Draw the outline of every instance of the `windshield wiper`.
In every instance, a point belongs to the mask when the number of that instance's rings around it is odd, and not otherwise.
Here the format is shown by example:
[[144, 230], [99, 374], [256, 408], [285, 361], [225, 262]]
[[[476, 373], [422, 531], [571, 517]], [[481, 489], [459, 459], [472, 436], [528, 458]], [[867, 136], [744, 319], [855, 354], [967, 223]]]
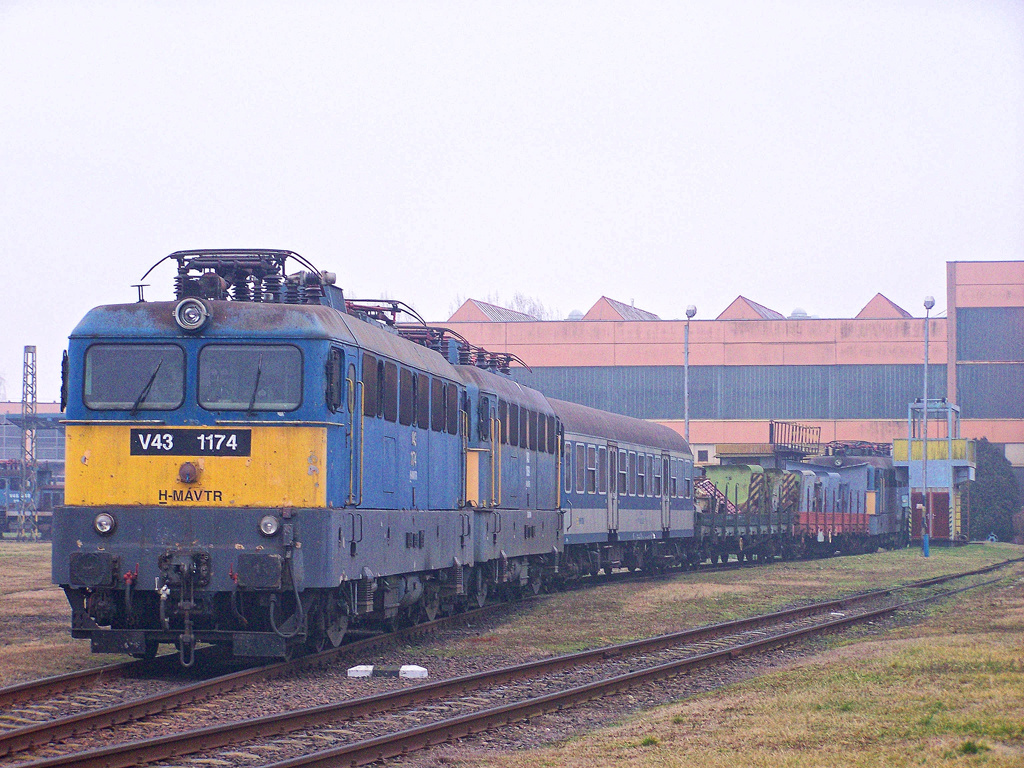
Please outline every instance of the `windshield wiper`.
[[134, 402], [130, 411], [130, 415], [134, 416], [147, 397], [162, 366], [163, 360], [160, 360], [145, 386]]
[[256, 374], [255, 381], [247, 412], [250, 416], [254, 414], [254, 408], [257, 396], [260, 381], [262, 372], [262, 352], [258, 359], [257, 371]]

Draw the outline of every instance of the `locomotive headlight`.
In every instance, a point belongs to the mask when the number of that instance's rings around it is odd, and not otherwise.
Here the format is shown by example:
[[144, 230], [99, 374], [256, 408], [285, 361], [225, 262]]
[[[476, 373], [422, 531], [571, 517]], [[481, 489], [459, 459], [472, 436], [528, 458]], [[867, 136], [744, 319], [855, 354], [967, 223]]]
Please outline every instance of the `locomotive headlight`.
[[94, 520], [94, 529], [101, 535], [109, 535], [114, 531], [116, 524], [114, 517], [108, 513], [99, 513]]
[[268, 537], [273, 536], [279, 529], [280, 521], [275, 515], [267, 515], [262, 517], [259, 523], [259, 529], [261, 534]]
[[189, 333], [195, 333], [202, 329], [208, 321], [211, 315], [205, 303], [198, 299], [189, 297], [179, 302], [174, 311], [174, 318], [177, 324], [185, 331]]

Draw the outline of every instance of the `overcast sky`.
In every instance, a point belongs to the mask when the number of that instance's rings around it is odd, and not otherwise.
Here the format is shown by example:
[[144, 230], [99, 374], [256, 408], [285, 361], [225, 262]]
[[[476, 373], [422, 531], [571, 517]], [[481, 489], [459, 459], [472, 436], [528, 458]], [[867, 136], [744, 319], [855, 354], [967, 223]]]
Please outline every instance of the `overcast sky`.
[[[446, 320], [458, 297], [531, 295], [564, 316], [607, 295], [674, 319], [695, 303], [699, 318], [714, 318], [740, 293], [788, 315], [796, 306], [821, 317], [851, 317], [878, 291], [919, 316], [926, 293], [944, 310], [946, 260], [1024, 259], [1024, 2], [996, 1], [554, 2], [63, 2], [0, 0], [0, 367], [8, 398], [20, 399], [22, 347], [39, 346], [41, 399], [58, 397], [60, 357], [69, 332], [90, 306], [134, 300], [133, 284], [158, 259], [178, 248], [269, 247], [295, 250], [337, 277], [350, 296], [402, 298], [430, 320]], [[171, 298], [170, 266], [150, 276], [148, 298]]]

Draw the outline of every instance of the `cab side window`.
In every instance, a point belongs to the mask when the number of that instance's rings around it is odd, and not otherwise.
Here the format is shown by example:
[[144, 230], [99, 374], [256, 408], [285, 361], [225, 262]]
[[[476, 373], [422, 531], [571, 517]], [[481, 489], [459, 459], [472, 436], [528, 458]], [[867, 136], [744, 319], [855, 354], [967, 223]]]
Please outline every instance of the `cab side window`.
[[478, 402], [478, 436], [481, 441], [490, 441], [490, 398], [486, 396], [480, 395]]
[[326, 390], [325, 395], [327, 408], [333, 413], [338, 411], [342, 407], [344, 392], [344, 381], [343, 377], [344, 363], [344, 356], [342, 350], [333, 347], [329, 350], [326, 368]]

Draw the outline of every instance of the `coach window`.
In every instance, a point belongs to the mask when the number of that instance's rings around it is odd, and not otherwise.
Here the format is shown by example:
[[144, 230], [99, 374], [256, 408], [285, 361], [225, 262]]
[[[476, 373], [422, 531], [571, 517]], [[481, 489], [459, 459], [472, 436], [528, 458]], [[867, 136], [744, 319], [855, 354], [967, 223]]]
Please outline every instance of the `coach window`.
[[587, 492], [592, 494], [597, 492], [597, 471], [598, 473], [597, 451], [596, 447], [592, 445], [587, 445], [587, 471], [586, 482]]
[[400, 372], [399, 403], [399, 423], [405, 426], [409, 426], [413, 424], [415, 417], [415, 390], [412, 372], [407, 369], [402, 368]]
[[638, 454], [637, 477], [637, 485], [636, 492], [638, 496], [646, 496], [646, 471], [645, 467], [646, 463], [644, 454]]
[[552, 415], [547, 417], [547, 451], [551, 454], [555, 454], [557, 449], [557, 429], [555, 417]]
[[572, 458], [572, 443], [567, 441], [564, 445], [563, 456], [563, 467], [564, 489], [566, 493], [571, 493], [573, 485]]
[[671, 472], [669, 495], [673, 497], [679, 497], [678, 473], [680, 462], [675, 459], [670, 460]]
[[583, 494], [585, 490], [586, 473], [585, 454], [585, 445], [581, 443], [576, 443], [575, 448], [575, 454], [574, 458], [576, 475], [576, 493]]
[[446, 399], [446, 431], [450, 434], [455, 435], [459, 433], [459, 417], [458, 394], [458, 387], [454, 384], [450, 383], [446, 385], [447, 392]]
[[398, 368], [396, 363], [386, 361], [384, 365], [383, 388], [383, 412], [385, 420], [393, 422], [397, 420], [398, 414]]
[[655, 496], [653, 483], [654, 483], [653, 477], [654, 473], [654, 459], [653, 455], [647, 454], [647, 482], [646, 486], [647, 490], [647, 495], [651, 496]]
[[431, 429], [436, 432], [444, 432], [445, 420], [444, 395], [445, 385], [443, 381], [435, 377], [432, 381], [432, 386], [431, 409], [432, 413], [431, 420]]
[[[85, 368], [83, 402], [88, 408], [96, 410], [174, 410], [184, 402], [184, 377], [185, 359], [183, 350], [174, 344], [130, 345], [96, 344], [89, 347], [85, 356]], [[296, 375], [301, 376], [301, 357]], [[253, 380], [250, 376], [248, 383], [251, 392]]]
[[[664, 494], [662, 492], [663, 486], [662, 482], [663, 472], [663, 462], [661, 458], [655, 458], [654, 463], [654, 472], [652, 481], [653, 485], [653, 495], [656, 497], [660, 497]], [[663, 461], [667, 466], [667, 458]]]
[[628, 471], [627, 452], [623, 449], [618, 450], [618, 472], [617, 493], [620, 495], [626, 495], [628, 491]]
[[628, 481], [628, 494], [632, 496], [636, 495], [637, 485], [637, 456], [636, 452], [630, 451], [628, 455], [629, 464], [628, 465], [628, 473], [627, 477]]
[[212, 344], [201, 348], [199, 355], [198, 384], [198, 399], [201, 406], [208, 410], [273, 411], [292, 411], [300, 406], [302, 398], [302, 355], [298, 348], [290, 345], [232, 345]]
[[519, 406], [510, 403], [508, 409], [508, 443], [513, 446], [519, 445]]
[[597, 489], [599, 494], [606, 494], [608, 486], [608, 463], [607, 448], [603, 446], [598, 447], [597, 466]]
[[431, 381], [430, 377], [424, 374], [418, 374], [416, 378], [416, 389], [417, 393], [416, 402], [416, 408], [417, 424], [418, 428], [425, 430], [430, 429], [430, 417]]

